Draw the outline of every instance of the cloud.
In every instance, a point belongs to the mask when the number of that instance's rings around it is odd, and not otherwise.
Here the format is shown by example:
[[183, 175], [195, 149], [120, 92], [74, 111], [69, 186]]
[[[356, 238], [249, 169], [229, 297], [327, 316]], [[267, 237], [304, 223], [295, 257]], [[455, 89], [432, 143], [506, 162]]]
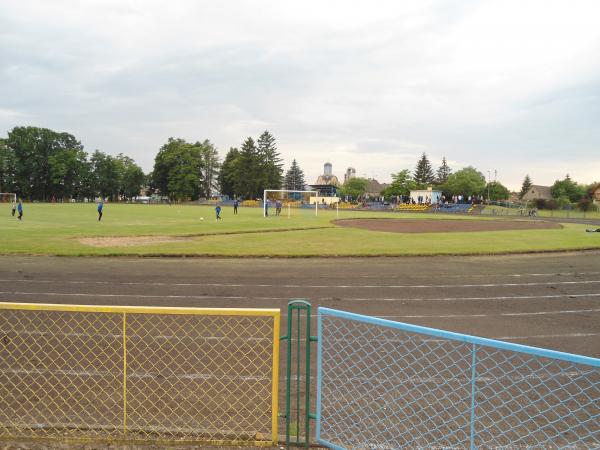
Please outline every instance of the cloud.
[[84, 1], [80, 2], [24, 0], [0, 3], [0, 126], [7, 131], [15, 125], [38, 125], [71, 132], [90, 150], [98, 148], [111, 153], [126, 152], [150, 171], [156, 151], [170, 135], [193, 140], [209, 138], [220, 148], [221, 153], [268, 128], [278, 139], [278, 145], [288, 165], [295, 157], [311, 181], [320, 174], [324, 160], [330, 158], [339, 177], [350, 164], [360, 173], [387, 181], [393, 172], [412, 167], [423, 151], [437, 164], [443, 155], [458, 165], [472, 165], [483, 171], [498, 169], [500, 181], [517, 188], [527, 171], [539, 184], [550, 184], [567, 170], [575, 179], [590, 183], [600, 171], [593, 161], [600, 145], [600, 131], [595, 118], [600, 117], [600, 30], [595, 22], [600, 13], [597, 1], [524, 0], [488, 1], [432, 0], [413, 2], [319, 2], [236, 1], [218, 5], [207, 1]]

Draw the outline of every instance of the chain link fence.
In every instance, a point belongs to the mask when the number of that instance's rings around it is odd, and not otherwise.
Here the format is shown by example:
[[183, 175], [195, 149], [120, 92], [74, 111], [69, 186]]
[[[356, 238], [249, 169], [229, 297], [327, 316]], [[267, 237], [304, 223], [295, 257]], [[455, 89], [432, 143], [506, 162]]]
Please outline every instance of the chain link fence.
[[81, 441], [184, 442], [239, 443], [270, 444], [277, 441], [277, 396], [280, 310], [242, 309], [106, 307], [0, 303], [0, 439], [52, 439]]
[[319, 308], [317, 439], [320, 444], [342, 449], [462, 448], [600, 448], [600, 360], [442, 331], [323, 308]]

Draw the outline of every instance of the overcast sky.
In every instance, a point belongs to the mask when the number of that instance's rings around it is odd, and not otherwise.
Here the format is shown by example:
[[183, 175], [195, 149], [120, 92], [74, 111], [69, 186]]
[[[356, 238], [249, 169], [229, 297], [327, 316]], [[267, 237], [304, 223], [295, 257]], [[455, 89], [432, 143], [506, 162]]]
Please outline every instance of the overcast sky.
[[157, 150], [171, 136], [194, 140], [211, 139], [223, 158], [228, 148], [267, 129], [275, 136], [287, 167], [294, 157], [313, 183], [328, 159], [340, 179], [348, 165], [356, 168], [357, 174], [388, 182], [391, 173], [406, 168], [413, 169], [420, 154], [426, 152], [436, 167], [444, 155], [454, 170], [471, 164], [483, 172], [498, 170], [498, 180], [516, 189], [527, 172], [536, 184], [549, 184], [568, 173], [579, 182], [600, 181], [600, 0], [400, 1], [146, 1], [61, 1], [0, 0], [0, 134], [18, 125], [34, 125], [75, 134], [89, 152], [98, 149], [113, 154], [122, 152], [132, 157], [149, 172]]

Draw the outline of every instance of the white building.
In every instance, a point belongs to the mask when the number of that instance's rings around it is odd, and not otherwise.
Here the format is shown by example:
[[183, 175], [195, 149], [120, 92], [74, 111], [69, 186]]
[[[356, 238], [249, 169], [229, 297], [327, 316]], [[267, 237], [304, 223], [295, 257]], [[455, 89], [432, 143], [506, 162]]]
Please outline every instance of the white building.
[[428, 187], [428, 189], [424, 190], [411, 190], [410, 195], [411, 201], [417, 204], [432, 204], [440, 202], [442, 195], [442, 191], [433, 190], [432, 187]]

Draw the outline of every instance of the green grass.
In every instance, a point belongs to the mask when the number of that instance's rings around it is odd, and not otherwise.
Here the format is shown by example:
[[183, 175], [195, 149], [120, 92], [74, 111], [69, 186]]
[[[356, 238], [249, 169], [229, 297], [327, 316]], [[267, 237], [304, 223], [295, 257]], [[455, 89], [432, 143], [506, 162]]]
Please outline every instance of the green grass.
[[[95, 204], [24, 204], [24, 220], [20, 222], [11, 216], [8, 205], [0, 205], [0, 254], [80, 255], [202, 255], [225, 256], [348, 256], [462, 254], [483, 254], [600, 248], [600, 234], [584, 233], [586, 225], [566, 224], [563, 229], [489, 232], [408, 234], [378, 232], [334, 226], [331, 222], [336, 216], [334, 211], [320, 211], [318, 218], [310, 211], [294, 211], [296, 215], [288, 220], [287, 216], [263, 218], [259, 208], [241, 208], [238, 216], [233, 216], [231, 207], [224, 208], [222, 221], [215, 221], [213, 208], [206, 206], [182, 206], [106, 204], [103, 222], [98, 223]], [[79, 242], [82, 237], [112, 237], [116, 236], [188, 236], [185, 240], [129, 246], [95, 247]], [[451, 219], [460, 220], [487, 220], [493, 217], [435, 215], [429, 214], [340, 211], [340, 218], [417, 218], [425, 220]]]

